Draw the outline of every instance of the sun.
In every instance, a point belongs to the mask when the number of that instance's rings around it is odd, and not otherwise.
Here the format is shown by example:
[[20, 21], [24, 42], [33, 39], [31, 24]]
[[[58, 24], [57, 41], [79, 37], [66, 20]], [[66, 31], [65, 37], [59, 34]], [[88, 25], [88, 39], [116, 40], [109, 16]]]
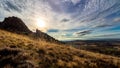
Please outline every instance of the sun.
[[36, 20], [36, 25], [37, 29], [42, 30], [40, 31], [46, 32], [48, 27], [46, 20], [40, 18]]
[[40, 28], [45, 28], [46, 26], [46, 25], [45, 21], [41, 20], [42, 19], [38, 19], [37, 22], [37, 26]]

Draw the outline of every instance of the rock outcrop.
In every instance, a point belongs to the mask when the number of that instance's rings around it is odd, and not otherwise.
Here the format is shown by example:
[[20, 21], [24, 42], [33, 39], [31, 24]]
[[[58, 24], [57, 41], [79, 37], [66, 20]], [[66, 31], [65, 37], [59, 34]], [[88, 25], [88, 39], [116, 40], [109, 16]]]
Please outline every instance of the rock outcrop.
[[32, 33], [31, 32], [25, 24], [20, 18], [14, 17], [7, 17], [9, 18], [5, 18], [3, 22], [0, 23], [1, 26], [0, 27], [2, 29], [13, 32], [18, 33], [26, 33], [24, 34], [28, 33]]
[[9, 31], [15, 33], [27, 35], [34, 38], [43, 40], [49, 42], [57, 43], [61, 43], [61, 42], [57, 40], [45, 33], [40, 31], [41, 30], [36, 29], [36, 32], [35, 33], [29, 30], [29, 29], [21, 19], [13, 16], [14, 17], [11, 17], [5, 18], [3, 22], [0, 22], [0, 27], [1, 29]]
[[52, 42], [59, 43], [61, 42], [57, 40], [47, 34], [40, 31], [41, 30], [36, 29], [36, 32], [34, 34], [35, 37], [39, 39], [43, 39], [41, 40]]

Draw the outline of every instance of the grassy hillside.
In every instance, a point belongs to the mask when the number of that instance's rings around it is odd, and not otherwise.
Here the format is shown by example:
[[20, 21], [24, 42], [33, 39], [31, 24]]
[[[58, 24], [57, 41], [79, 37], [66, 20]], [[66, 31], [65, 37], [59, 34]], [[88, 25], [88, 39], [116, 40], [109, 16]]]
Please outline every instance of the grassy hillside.
[[0, 30], [0, 68], [120, 68], [120, 58], [106, 55], [101, 54], [97, 53], [95, 53], [83, 50], [79, 50], [69, 46], [60, 45], [46, 42], [45, 41], [32, 39], [26, 36], [19, 35], [11, 33], [6, 31]]
[[73, 46], [76, 47], [78, 49], [80, 49], [94, 52], [99, 53], [100, 53], [113, 56], [120, 57], [120, 46], [116, 46], [112, 45], [114, 46], [101, 45], [102, 46], [96, 45], [76, 45], [78, 46]]

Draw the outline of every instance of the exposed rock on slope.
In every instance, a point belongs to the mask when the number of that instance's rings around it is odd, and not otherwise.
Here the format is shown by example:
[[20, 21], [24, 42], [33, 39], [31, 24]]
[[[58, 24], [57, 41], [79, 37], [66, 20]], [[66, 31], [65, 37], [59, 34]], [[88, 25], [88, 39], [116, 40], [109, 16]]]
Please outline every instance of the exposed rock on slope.
[[14, 32], [19, 33], [31, 33], [31, 32], [21, 19], [16, 17], [7, 17], [9, 18], [5, 18], [5, 20], [0, 24], [2, 29], [3, 29]]
[[59, 43], [63, 43], [55, 39], [47, 34], [40, 31], [41, 30], [36, 29], [36, 33], [33, 35], [37, 38], [40, 38], [44, 40], [45, 41], [54, 42]]

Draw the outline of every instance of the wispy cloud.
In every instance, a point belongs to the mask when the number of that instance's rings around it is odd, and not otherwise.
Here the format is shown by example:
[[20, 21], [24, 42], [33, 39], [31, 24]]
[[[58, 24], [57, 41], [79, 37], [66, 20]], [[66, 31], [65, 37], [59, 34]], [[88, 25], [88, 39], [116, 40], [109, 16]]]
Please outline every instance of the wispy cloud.
[[79, 36], [84, 36], [88, 34], [92, 33], [93, 30], [82, 30], [84, 31], [75, 32], [74, 35]]
[[114, 19], [114, 22], [120, 22], [120, 17], [118, 17]]
[[18, 12], [22, 12], [21, 11], [20, 7], [18, 7], [12, 3], [8, 1], [7, 1], [4, 3], [2, 4], [5, 5], [4, 8], [5, 10], [11, 12], [9, 11], [14, 10]]
[[[93, 29], [97, 31], [99, 31], [100, 28], [112, 27], [118, 25], [120, 25], [119, 23], [115, 24], [115, 22], [120, 22], [120, 13], [118, 13], [120, 10], [120, 1], [118, 0], [0, 0], [0, 20], [2, 20], [5, 18], [3, 17], [12, 16], [16, 16], [21, 18], [27, 25], [32, 30], [38, 28], [40, 28], [36, 26], [36, 19], [39, 19], [37, 18], [44, 20], [47, 24], [46, 32], [47, 30], [49, 34], [50, 33], [54, 33], [50, 35], [54, 36], [55, 38], [59, 38], [57, 37], [62, 35], [55, 35], [59, 33], [59, 31], [64, 34], [65, 31], [69, 36], [66, 37], [71, 37], [71, 39], [73, 35], [70, 34], [76, 33], [78, 35], [84, 36], [88, 34], [98, 33], [94, 31], [92, 32], [91, 30]], [[81, 31], [82, 31], [83, 29], [83, 32], [78, 32]], [[89, 31], [84, 31], [84, 30], [88, 30]]]
[[101, 28], [113, 26], [112, 24], [101, 24], [94, 26], [97, 28]]
[[50, 32], [59, 32], [59, 30], [57, 29], [49, 29], [47, 30], [48, 34]]
[[61, 22], [68, 22], [70, 20], [68, 19], [62, 19]]
[[112, 34], [107, 34], [95, 36], [93, 37], [110, 37], [111, 35], [111, 37], [120, 35], [120, 33], [110, 33]]

